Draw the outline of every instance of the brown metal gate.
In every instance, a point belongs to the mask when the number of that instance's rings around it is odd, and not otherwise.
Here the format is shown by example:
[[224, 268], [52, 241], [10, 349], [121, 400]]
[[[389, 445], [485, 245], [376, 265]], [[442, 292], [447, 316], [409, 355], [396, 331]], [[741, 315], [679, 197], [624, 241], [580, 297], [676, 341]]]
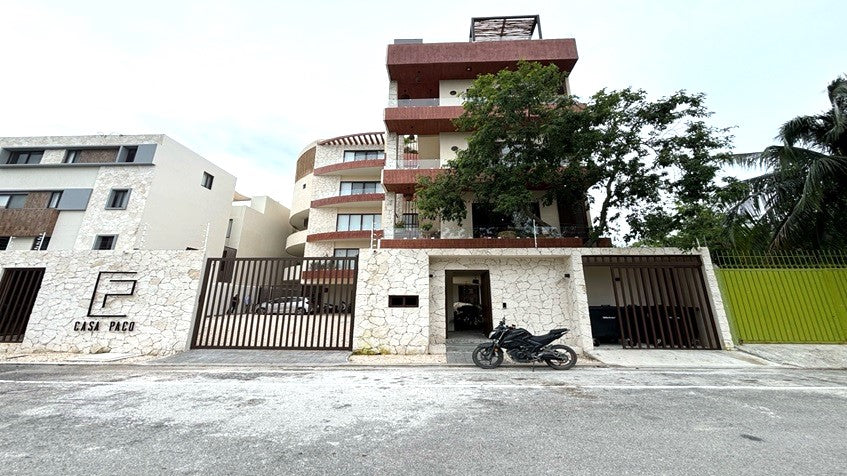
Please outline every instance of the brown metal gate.
[[608, 267], [611, 277], [621, 343], [624, 348], [697, 349], [720, 349], [720, 342], [702, 271], [702, 262], [699, 256], [682, 255], [665, 256], [584, 256], [584, 265]]
[[44, 276], [44, 268], [5, 268], [0, 283], [0, 342], [7, 343], [17, 343], [22, 342], [31, 313]]
[[192, 348], [249, 349], [298, 349], [351, 350], [358, 265], [358, 258], [212, 258], [207, 261], [192, 340]]

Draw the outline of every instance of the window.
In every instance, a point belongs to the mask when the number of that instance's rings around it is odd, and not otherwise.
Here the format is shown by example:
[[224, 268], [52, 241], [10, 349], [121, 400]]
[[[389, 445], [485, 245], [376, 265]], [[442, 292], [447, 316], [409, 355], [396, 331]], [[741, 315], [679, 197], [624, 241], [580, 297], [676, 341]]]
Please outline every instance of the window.
[[389, 300], [388, 307], [419, 307], [419, 296], [415, 295], [389, 295]]
[[12, 237], [6, 236], [0, 236], [0, 250], [5, 250], [8, 248], [11, 238]]
[[109, 196], [106, 206], [106, 209], [126, 209], [127, 207], [130, 190], [128, 189], [112, 189]]
[[352, 195], [367, 194], [380, 193], [380, 182], [354, 182], [342, 181], [340, 184], [340, 195]]
[[33, 244], [30, 250], [47, 250], [50, 240], [50, 236], [38, 236], [33, 240]]
[[230, 238], [234, 222], [234, 219], [229, 219], [228, 221], [228, 225], [226, 234], [226, 238]]
[[357, 248], [336, 248], [334, 250], [333, 257], [338, 258], [352, 258], [358, 256], [360, 250]]
[[93, 250], [110, 250], [114, 249], [117, 236], [115, 235], [97, 235], [94, 242]]
[[45, 150], [39, 150], [37, 151], [12, 151], [6, 163], [9, 164], [38, 164], [41, 160]]
[[351, 231], [376, 230], [381, 229], [381, 214], [339, 214], [337, 218], [337, 231]]
[[125, 152], [123, 155], [123, 159], [122, 161], [127, 163], [131, 163], [135, 161], [135, 159], [137, 151], [137, 147], [124, 147]]
[[0, 208], [15, 209], [23, 209], [25, 204], [27, 195], [25, 194], [2, 194], [0, 197]]
[[210, 174], [206, 172], [204, 172], [201, 184], [203, 187], [211, 190], [212, 188], [214, 177]]
[[50, 198], [48, 204], [47, 208], [54, 208], [52, 209], [58, 208], [58, 206], [62, 196], [62, 192], [60, 191], [56, 191], [58, 192], [51, 192]]
[[74, 163], [78, 162], [81, 156], [82, 151], [80, 150], [68, 150], [65, 157], [63, 161], [65, 163]]
[[384, 151], [380, 150], [369, 150], [365, 151], [344, 151], [343, 162], [349, 162], [367, 160], [381, 160], [385, 158]]

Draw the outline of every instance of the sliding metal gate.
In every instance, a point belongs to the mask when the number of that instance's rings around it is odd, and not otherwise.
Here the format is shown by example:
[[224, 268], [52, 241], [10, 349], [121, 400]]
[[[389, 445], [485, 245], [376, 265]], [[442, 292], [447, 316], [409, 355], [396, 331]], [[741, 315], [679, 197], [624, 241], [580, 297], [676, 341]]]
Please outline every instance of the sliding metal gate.
[[207, 261], [192, 340], [192, 348], [251, 349], [327, 349], [348, 350], [352, 348], [352, 339], [358, 258], [212, 258]]
[[606, 266], [610, 272], [612, 293], [614, 297], [621, 344], [625, 348], [638, 348], [721, 349], [716, 325], [702, 272], [702, 262], [699, 256], [681, 255], [663, 256], [584, 256], [584, 266]]
[[6, 268], [2, 273], [2, 279], [0, 279], [0, 342], [7, 343], [18, 343], [23, 341], [24, 334], [44, 275], [44, 268]]

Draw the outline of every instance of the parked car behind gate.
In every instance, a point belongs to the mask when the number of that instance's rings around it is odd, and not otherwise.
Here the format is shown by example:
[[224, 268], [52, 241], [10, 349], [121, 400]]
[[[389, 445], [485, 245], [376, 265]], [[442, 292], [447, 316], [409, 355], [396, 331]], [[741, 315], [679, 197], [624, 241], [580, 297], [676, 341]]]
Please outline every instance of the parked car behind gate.
[[256, 312], [262, 314], [304, 314], [310, 311], [309, 299], [305, 297], [283, 297], [260, 303], [256, 307]]

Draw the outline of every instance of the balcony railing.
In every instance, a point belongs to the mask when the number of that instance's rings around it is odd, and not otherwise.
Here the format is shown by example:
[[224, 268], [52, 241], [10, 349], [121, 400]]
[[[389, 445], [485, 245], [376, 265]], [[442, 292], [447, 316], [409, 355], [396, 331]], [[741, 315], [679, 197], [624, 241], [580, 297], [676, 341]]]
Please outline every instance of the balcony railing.
[[418, 227], [396, 227], [394, 230], [394, 239], [436, 239], [441, 237], [440, 230], [423, 230]]
[[422, 107], [445, 106], [457, 106], [462, 105], [463, 99], [459, 97], [450, 97], [446, 98], [430, 98], [408, 99], [389, 100], [389, 107]]
[[575, 237], [586, 238], [590, 235], [588, 227], [581, 225], [546, 226], [529, 224], [525, 226], [473, 226], [473, 238], [564, 238]]
[[436, 169], [441, 168], [441, 159], [420, 159], [417, 154], [404, 153], [398, 157], [398, 169]]

